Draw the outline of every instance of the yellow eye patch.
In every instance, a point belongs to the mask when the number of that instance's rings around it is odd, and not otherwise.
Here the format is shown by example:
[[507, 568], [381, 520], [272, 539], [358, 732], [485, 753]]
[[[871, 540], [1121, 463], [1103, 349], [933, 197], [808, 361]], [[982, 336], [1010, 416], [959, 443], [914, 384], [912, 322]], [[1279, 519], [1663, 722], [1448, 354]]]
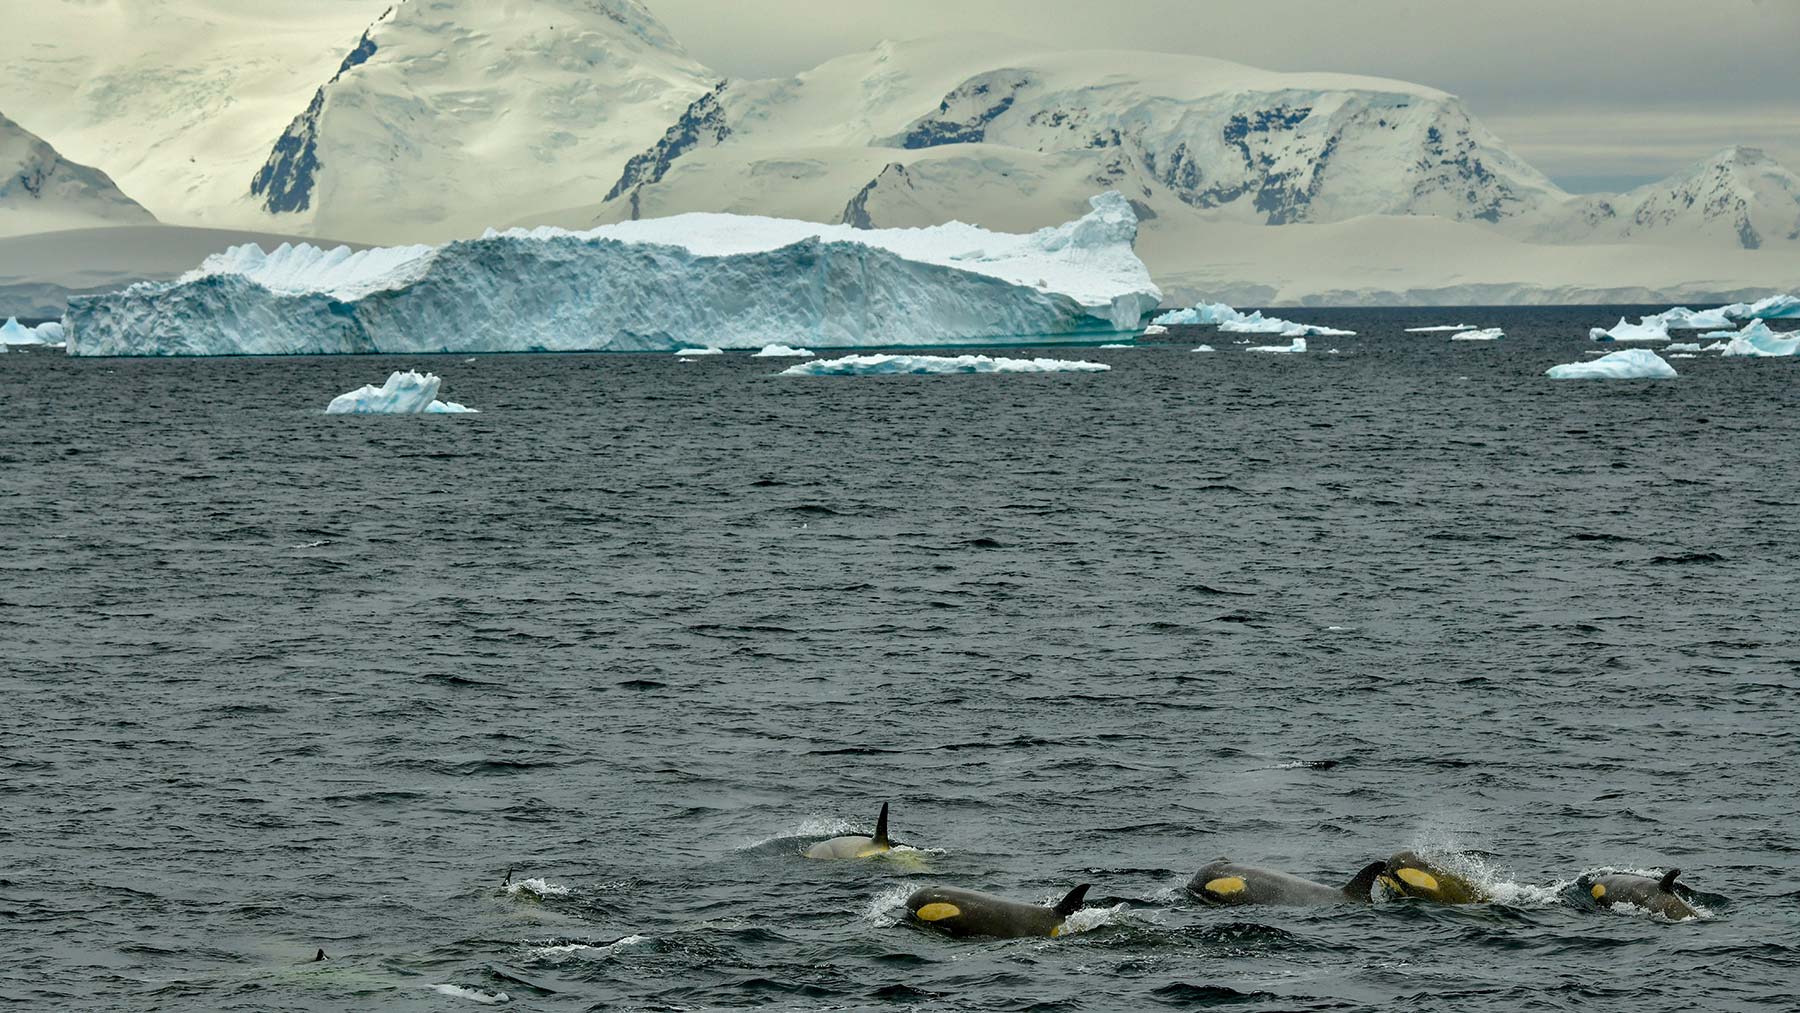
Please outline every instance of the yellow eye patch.
[[953, 904], [944, 902], [934, 902], [922, 906], [916, 913], [916, 917], [923, 921], [932, 922], [955, 917], [961, 914], [960, 908]]
[[1438, 880], [1432, 875], [1422, 870], [1411, 868], [1403, 868], [1397, 871], [1397, 877], [1412, 888], [1433, 892], [1437, 892], [1440, 888]]
[[1597, 900], [1602, 898], [1607, 894], [1607, 889], [1604, 884], [1596, 883], [1591, 888], [1591, 895]]
[[1216, 895], [1227, 896], [1241, 893], [1247, 888], [1244, 879], [1237, 877], [1220, 877], [1206, 883], [1204, 889], [1208, 892]]

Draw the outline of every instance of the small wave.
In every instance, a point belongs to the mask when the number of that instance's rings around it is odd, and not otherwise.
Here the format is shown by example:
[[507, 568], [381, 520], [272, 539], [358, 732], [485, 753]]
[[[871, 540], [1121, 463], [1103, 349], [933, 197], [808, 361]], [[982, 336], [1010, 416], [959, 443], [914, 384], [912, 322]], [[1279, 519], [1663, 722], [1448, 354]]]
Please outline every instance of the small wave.
[[[1121, 923], [1129, 916], [1130, 908], [1125, 902], [1109, 907], [1086, 907], [1069, 916], [1064, 922], [1061, 934], [1065, 936], [1083, 933], [1109, 925]], [[1054, 905], [1060, 898], [1053, 898], [1047, 902]]]
[[654, 938], [638, 934], [634, 934], [609, 943], [601, 944], [579, 943], [549, 944], [533, 947], [528, 950], [528, 957], [538, 960], [559, 961], [574, 959], [593, 960], [609, 958], [624, 950], [654, 942]]
[[522, 893], [538, 899], [568, 897], [572, 892], [571, 888], [550, 882], [539, 877], [506, 884], [504, 888], [506, 896], [518, 898]]
[[874, 896], [864, 910], [861, 919], [877, 927], [886, 928], [897, 926], [904, 920], [906, 913], [906, 901], [917, 887], [911, 883], [904, 883], [884, 889]]
[[428, 986], [431, 990], [449, 997], [465, 999], [483, 1005], [497, 1005], [511, 1002], [510, 997], [506, 992], [489, 993], [452, 984], [439, 983]]
[[287, 546], [291, 550], [302, 550], [322, 547], [331, 544], [331, 541], [327, 539], [320, 539], [310, 542], [291, 545]]

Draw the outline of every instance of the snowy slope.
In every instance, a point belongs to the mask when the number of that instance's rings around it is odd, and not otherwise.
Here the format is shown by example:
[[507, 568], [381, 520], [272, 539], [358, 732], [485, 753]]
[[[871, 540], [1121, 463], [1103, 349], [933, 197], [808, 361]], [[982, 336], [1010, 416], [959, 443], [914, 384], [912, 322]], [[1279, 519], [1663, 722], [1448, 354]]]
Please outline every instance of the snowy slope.
[[[880, 46], [789, 79], [727, 83], [700, 98], [627, 166], [594, 214], [601, 221], [658, 211], [701, 209], [710, 195], [733, 193], [732, 175], [753, 179], [752, 167], [802, 158], [835, 182], [852, 165], [863, 180], [854, 190], [815, 188], [813, 216], [877, 225], [894, 224], [878, 213], [884, 202], [912, 203], [932, 218], [932, 201], [909, 196], [900, 181], [867, 171], [870, 165], [905, 167], [981, 145], [1030, 176], [1011, 186], [1013, 200], [1064, 209], [1098, 189], [1117, 188], [1155, 214], [1175, 204], [1212, 212], [1222, 220], [1278, 224], [1339, 221], [1367, 214], [1422, 214], [1494, 222], [1554, 211], [1570, 199], [1554, 184], [1506, 151], [1455, 98], [1434, 89], [1395, 81], [1330, 74], [1282, 74], [1208, 58], [1116, 51], [1055, 52], [1005, 38], [951, 37]], [[929, 188], [956, 191], [986, 175], [976, 159], [963, 179], [945, 179]], [[1052, 177], [1056, 193], [1047, 195], [1040, 184]]]
[[64, 159], [53, 147], [0, 114], [0, 237], [118, 224], [139, 224], [155, 221], [148, 211], [120, 191], [103, 171]]
[[1123, 197], [1107, 193], [1079, 220], [1029, 235], [1002, 235], [963, 225], [883, 232], [762, 218], [710, 215], [628, 223], [579, 234], [553, 229], [511, 232], [447, 245], [328, 251], [311, 246], [231, 249], [172, 283], [145, 283], [115, 294], [72, 299], [66, 319], [70, 355], [190, 355], [644, 350], [680, 348], [701, 340], [714, 347], [755, 348], [796, 339], [818, 348], [999, 341], [1131, 329], [1162, 297], [1132, 249], [1138, 222]]
[[100, 168], [161, 220], [184, 225], [254, 225], [248, 204], [239, 200], [252, 174], [268, 155], [270, 145], [367, 26], [392, 0], [308, 0], [304, 4], [273, 0], [5, 0], [0, 18], [0, 108], [72, 160]]
[[669, 121], [717, 82], [712, 73], [693, 60], [637, 0], [400, 0], [362, 35], [273, 144], [262, 166], [242, 180], [252, 204], [270, 217], [265, 226], [392, 240], [438, 239], [461, 236], [605, 191], [626, 158], [662, 134]]

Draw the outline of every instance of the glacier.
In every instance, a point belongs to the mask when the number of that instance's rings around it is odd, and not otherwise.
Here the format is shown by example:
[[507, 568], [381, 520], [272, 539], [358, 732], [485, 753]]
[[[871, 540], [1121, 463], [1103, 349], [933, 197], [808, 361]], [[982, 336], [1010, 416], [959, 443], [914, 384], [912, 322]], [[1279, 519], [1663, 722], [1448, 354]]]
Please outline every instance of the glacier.
[[475, 414], [475, 410], [456, 403], [436, 400], [442, 380], [434, 374], [422, 374], [415, 371], [395, 371], [381, 387], [368, 385], [334, 398], [326, 410], [326, 414]]
[[1800, 352], [1800, 332], [1774, 332], [1762, 319], [1757, 319], [1731, 337], [1725, 348], [1721, 349], [1723, 357], [1792, 357]]
[[1658, 316], [1642, 317], [1640, 324], [1630, 324], [1623, 318], [1611, 329], [1592, 327], [1589, 334], [1590, 340], [1604, 342], [1610, 341], [1623, 342], [1654, 342], [1670, 340], [1666, 323]]
[[1090, 199], [1091, 212], [1071, 223], [1019, 236], [958, 223], [919, 229], [872, 230], [753, 216], [704, 213], [618, 223], [579, 233], [556, 228], [517, 229], [444, 245], [325, 251], [312, 246], [235, 246], [173, 282], [141, 283], [118, 293], [72, 299], [66, 319], [71, 356], [676, 350], [683, 335], [704, 334], [719, 348], [752, 349], [802, 338], [811, 347], [837, 348], [1003, 341], [1133, 330], [1162, 297], [1133, 248], [1139, 223], [1129, 201], [1114, 191]]
[[853, 355], [831, 360], [812, 361], [791, 366], [780, 374], [788, 376], [917, 375], [995, 373], [1052, 373], [1069, 372], [1086, 373], [1110, 371], [1111, 366], [1095, 362], [1041, 358], [1031, 359], [993, 358], [981, 355], [945, 356], [876, 354], [872, 355]]
[[1547, 370], [1545, 375], [1553, 379], [1665, 379], [1678, 377], [1676, 370], [1654, 352], [1647, 349], [1629, 349], [1611, 353], [1591, 361], [1554, 366]]

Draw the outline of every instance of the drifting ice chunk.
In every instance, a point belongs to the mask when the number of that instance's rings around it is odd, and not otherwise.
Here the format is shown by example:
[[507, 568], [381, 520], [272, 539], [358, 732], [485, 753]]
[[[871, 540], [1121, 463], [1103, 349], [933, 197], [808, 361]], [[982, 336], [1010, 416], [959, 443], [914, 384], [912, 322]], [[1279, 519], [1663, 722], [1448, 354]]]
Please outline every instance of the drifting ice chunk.
[[1702, 350], [1702, 346], [1697, 343], [1672, 343], [1664, 347], [1665, 353], [1676, 352], [1697, 352]]
[[1303, 353], [1307, 351], [1307, 340], [1302, 337], [1296, 337], [1290, 346], [1254, 346], [1244, 350], [1248, 352], [1275, 353]]
[[28, 328], [18, 322], [16, 318], [8, 318], [4, 325], [0, 325], [0, 347], [11, 346], [26, 346], [55, 345], [64, 342], [64, 331], [61, 323], [53, 321], [38, 325], [34, 328]]
[[1106, 344], [1098, 346], [1103, 350], [1115, 350], [1130, 349], [1138, 347], [1130, 344]]
[[1216, 325], [1244, 319], [1244, 315], [1228, 305], [1221, 303], [1212, 303], [1166, 313], [1154, 319], [1153, 325], [1167, 326], [1180, 325]]
[[1503, 329], [1496, 328], [1467, 331], [1453, 335], [1451, 340], [1458, 341], [1485, 342], [1499, 340], [1505, 337]]
[[705, 356], [720, 355], [724, 353], [721, 349], [710, 347], [704, 348], [682, 348], [677, 350], [674, 354], [678, 356]]
[[1695, 329], [1722, 328], [1731, 326], [1731, 321], [1724, 308], [1704, 311], [1694, 311], [1681, 306], [1658, 315], [1655, 319], [1661, 319], [1668, 329]]
[[1553, 379], [1659, 379], [1674, 378], [1678, 375], [1675, 369], [1649, 349], [1630, 349], [1611, 353], [1593, 361], [1555, 366], [1546, 371], [1546, 375]]
[[1112, 367], [1101, 363], [1040, 358], [1027, 360], [970, 355], [951, 357], [919, 355], [878, 355], [854, 355], [836, 359], [808, 362], [789, 367], [780, 375], [805, 376], [849, 375], [1015, 373], [1093, 372], [1109, 371]]
[[1456, 325], [1439, 325], [1410, 328], [1406, 329], [1406, 333], [1468, 332], [1478, 330], [1477, 325], [1463, 324]]
[[753, 355], [754, 358], [810, 358], [817, 354], [810, 350], [778, 344], [768, 344]]
[[1757, 319], [1733, 336], [1721, 353], [1726, 357], [1793, 357], [1800, 351], [1800, 332], [1785, 333], [1772, 331], [1762, 319]]
[[423, 413], [444, 414], [477, 413], [463, 405], [435, 400], [442, 381], [437, 375], [408, 372], [393, 372], [382, 387], [369, 385], [336, 397], [326, 409], [327, 414], [418, 414]]
[[1656, 316], [1643, 317], [1639, 324], [1630, 324], [1623, 317], [1612, 329], [1594, 328], [1590, 329], [1590, 339], [1596, 341], [1639, 342], [1670, 341], [1667, 327], [1661, 318]]
[[958, 223], [919, 229], [861, 230], [852, 227], [727, 214], [698, 214], [618, 223], [579, 233], [550, 228], [511, 231], [441, 246], [326, 253], [305, 245], [265, 253], [255, 245], [232, 248], [175, 282], [140, 284], [117, 294], [73, 299], [68, 317], [72, 355], [166, 355], [675, 350], [696, 333], [722, 348], [753, 350], [773, 342], [802, 341], [810, 348], [950, 344], [1135, 330], [1144, 313], [1160, 303], [1160, 292], [1132, 248], [1138, 219], [1125, 197], [1111, 192], [1091, 200], [1093, 211], [1073, 223], [1027, 235], [997, 233]]
[[1785, 319], [1800, 318], [1800, 299], [1790, 295], [1775, 295], [1752, 304], [1739, 303], [1724, 307], [1720, 312], [1734, 319], [1740, 320], [1751, 319]]
[[1144, 329], [1143, 336], [1147, 337], [1167, 335], [1169, 332], [1167, 327], [1159, 324], [1151, 324]]
[[1204, 344], [1193, 349], [1192, 352], [1199, 353], [1212, 353], [1216, 351], [1212, 346]]

